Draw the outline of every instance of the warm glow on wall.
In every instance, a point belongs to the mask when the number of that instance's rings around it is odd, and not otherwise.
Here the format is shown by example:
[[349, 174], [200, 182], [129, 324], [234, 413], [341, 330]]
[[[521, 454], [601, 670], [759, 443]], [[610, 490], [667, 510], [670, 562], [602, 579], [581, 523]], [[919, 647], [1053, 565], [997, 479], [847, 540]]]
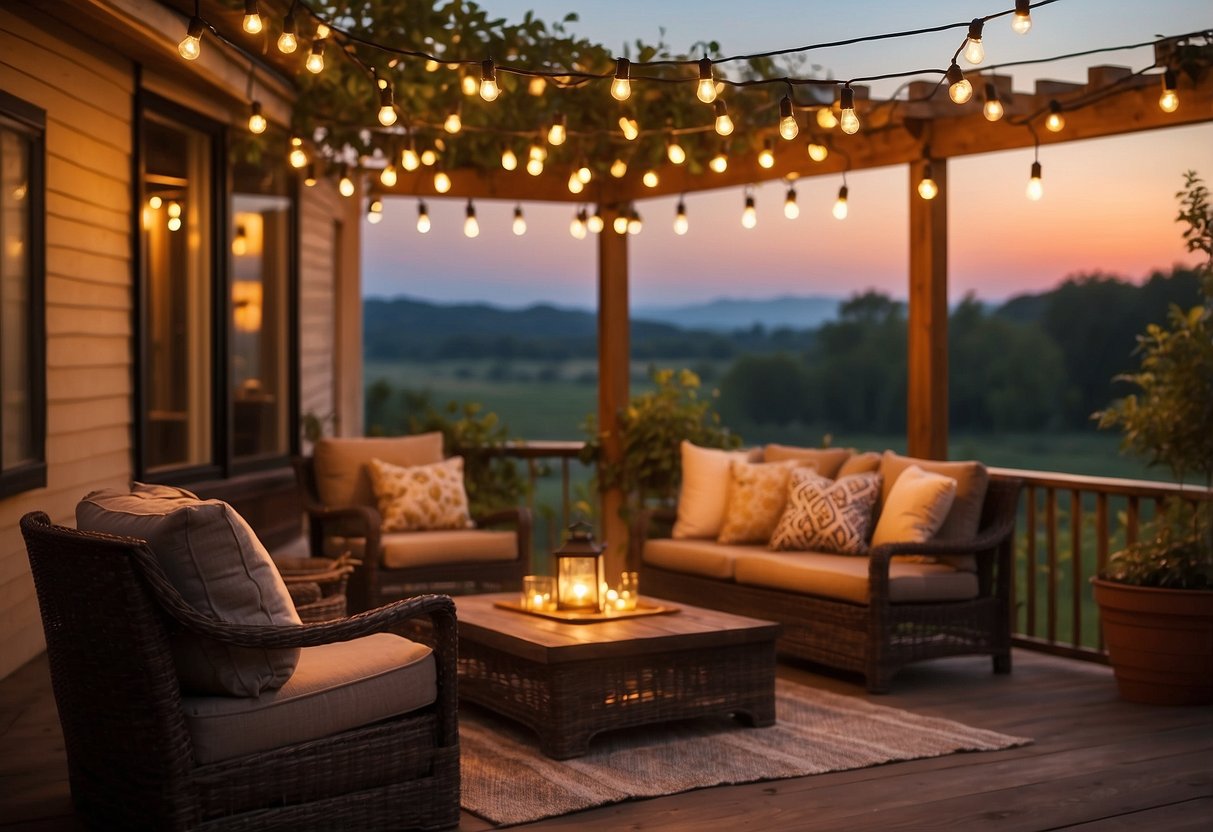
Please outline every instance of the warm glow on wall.
[[233, 325], [238, 332], [253, 333], [261, 331], [262, 323], [263, 289], [261, 281], [248, 281], [236, 280], [232, 284]]

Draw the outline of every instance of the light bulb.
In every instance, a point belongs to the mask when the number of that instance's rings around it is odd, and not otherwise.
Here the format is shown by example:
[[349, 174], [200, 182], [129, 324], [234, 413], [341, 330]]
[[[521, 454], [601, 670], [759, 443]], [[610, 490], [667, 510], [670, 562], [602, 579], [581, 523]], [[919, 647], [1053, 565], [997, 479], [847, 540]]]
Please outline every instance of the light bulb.
[[177, 201], [170, 201], [166, 208], [166, 213], [169, 218], [179, 218], [182, 213], [182, 207]]
[[775, 163], [774, 151], [771, 141], [767, 140], [764, 144], [763, 148], [758, 155], [757, 160], [759, 165], [765, 169], [769, 169], [773, 167]]
[[466, 96], [472, 96], [477, 94], [479, 85], [473, 76], [464, 74], [460, 79], [461, 92]]
[[347, 173], [343, 173], [338, 184], [338, 189], [341, 195], [348, 198], [354, 194], [355, 190], [355, 186], [353, 181]]
[[704, 103], [713, 103], [717, 97], [716, 85], [713, 77], [712, 62], [707, 58], [702, 58], [699, 63], [699, 80], [697, 84], [697, 97]]
[[587, 184], [592, 180], [593, 174], [591, 169], [586, 161], [583, 161], [576, 171], [576, 175], [583, 184]]
[[966, 60], [973, 65], [979, 65], [984, 61], [985, 51], [982, 40], [984, 21], [979, 18], [975, 18], [971, 21], [963, 53]]
[[983, 114], [986, 119], [991, 122], [996, 122], [1002, 119], [1005, 113], [1004, 107], [1000, 99], [995, 85], [988, 81], [985, 86], [985, 101], [983, 107]]
[[380, 107], [378, 113], [378, 120], [384, 126], [390, 126], [396, 123], [397, 119], [397, 114], [394, 107], [392, 87], [384, 79], [380, 79], [379, 99]]
[[544, 164], [542, 160], [537, 158], [530, 158], [527, 163], [526, 169], [529, 174], [533, 176], [538, 176], [543, 172]]
[[1011, 28], [1016, 34], [1023, 35], [1027, 33], [1032, 27], [1032, 22], [1030, 14], [1030, 0], [1016, 0], [1015, 7], [1015, 11], [1011, 21]]
[[1050, 111], [1045, 121], [1046, 128], [1052, 132], [1059, 132], [1063, 130], [1065, 126], [1065, 119], [1061, 112], [1060, 105], [1057, 101], [1050, 101]]
[[372, 224], [377, 224], [381, 222], [383, 218], [383, 205], [381, 200], [375, 199], [370, 204], [368, 208], [367, 221]]
[[527, 230], [527, 224], [520, 206], [516, 206], [514, 210], [514, 216], [512, 226], [512, 231], [515, 236], [523, 236]]
[[259, 34], [263, 29], [263, 22], [259, 13], [258, 0], [245, 0], [245, 12], [242, 24], [243, 29], [246, 33], [254, 35]]
[[314, 187], [317, 183], [316, 169], [314, 164], [308, 164], [305, 174], [304, 183], [306, 187]]
[[709, 161], [709, 168], [716, 173], [724, 173], [728, 166], [728, 156], [722, 149]]
[[635, 140], [639, 135], [639, 128], [638, 121], [634, 118], [625, 115], [620, 117], [618, 123], [625, 138], [630, 141]]
[[513, 171], [517, 168], [518, 160], [513, 150], [506, 146], [502, 151], [501, 158], [501, 164], [503, 168], [508, 171]]
[[1176, 76], [1174, 70], [1168, 69], [1164, 73], [1162, 82], [1163, 86], [1163, 91], [1159, 99], [1159, 105], [1162, 111], [1168, 113], [1174, 113], [1178, 108], [1179, 104], [1179, 100], [1176, 88]]
[[576, 170], [570, 174], [567, 184], [569, 192], [573, 194], [580, 194], [584, 189], [585, 185], [577, 175]]
[[973, 91], [971, 83], [966, 79], [958, 64], [952, 62], [946, 74], [946, 78], [950, 85], [949, 90], [949, 96], [954, 103], [963, 104], [969, 101], [972, 96]]
[[579, 240], [587, 238], [586, 214], [584, 210], [577, 213], [571, 221], [569, 229], [571, 236]]
[[919, 182], [917, 189], [921, 198], [928, 201], [933, 199], [938, 195], [939, 189], [937, 184], [932, 177], [932, 172], [931, 165], [927, 164], [924, 168], [923, 178]]
[[251, 106], [251, 111], [248, 123], [249, 131], [255, 134], [262, 134], [267, 128], [267, 121], [262, 114], [262, 110], [260, 102], [254, 101]]
[[167, 220], [167, 228], [171, 231], [178, 231], [182, 226], [182, 221], [180, 217], [172, 217]]
[[183, 59], [192, 61], [199, 57], [201, 49], [201, 39], [204, 29], [204, 23], [200, 18], [194, 17], [189, 22], [186, 36], [179, 42], [178, 47], [179, 54]]
[[851, 134], [857, 133], [860, 128], [860, 122], [854, 107], [854, 92], [851, 87], [845, 86], [840, 93], [840, 116], [839, 123], [844, 133]]
[[247, 254], [248, 250], [248, 239], [246, 230], [243, 226], [237, 225], [232, 241], [231, 246], [232, 254], [239, 257]]
[[623, 159], [617, 157], [612, 164], [609, 171], [613, 178], [621, 178], [626, 175], [628, 166]]
[[426, 166], [433, 166], [437, 161], [437, 153], [432, 149], [428, 148], [422, 152], [420, 156], [420, 162]]
[[322, 40], [328, 38], [331, 33], [331, 28], [326, 24], [322, 22], [318, 23], [313, 37], [318, 40]]
[[528, 91], [530, 95], [537, 97], [542, 96], [546, 87], [546, 79], [541, 76], [536, 76], [531, 78], [528, 84]]
[[464, 235], [469, 238], [474, 238], [478, 236], [480, 232], [479, 225], [477, 220], [473, 203], [469, 200], [466, 210], [464, 229]]
[[784, 206], [784, 215], [788, 220], [793, 220], [799, 217], [800, 213], [799, 207], [797, 203], [797, 194], [793, 187], [789, 187], [786, 194]]
[[846, 220], [848, 213], [848, 188], [844, 184], [840, 189], [832, 210], [834, 218], [838, 220]]
[[528, 152], [528, 158], [534, 160], [545, 161], [548, 155], [546, 149], [537, 143], [530, 145]]
[[567, 138], [566, 117], [562, 115], [556, 116], [548, 132], [547, 137], [548, 142], [553, 146], [559, 146], [565, 143]]
[[325, 40], [321, 39], [313, 42], [310, 53], [305, 63], [306, 69], [314, 74], [320, 73], [324, 68], [324, 56]]
[[288, 155], [288, 160], [291, 166], [297, 169], [305, 167], [308, 163], [308, 158], [306, 153], [302, 148], [302, 139], [296, 137], [292, 137], [290, 143], [292, 148]]
[[284, 17], [283, 30], [277, 41], [277, 46], [280, 52], [287, 54], [293, 53], [297, 49], [298, 43], [296, 32], [296, 23], [293, 15], [289, 13]]
[[451, 179], [445, 171], [440, 170], [435, 172], [433, 179], [433, 183], [435, 190], [439, 193], [446, 193], [451, 189], [452, 185]]
[[828, 148], [824, 145], [812, 142], [809, 142], [807, 149], [808, 155], [814, 162], [823, 162], [828, 156]]
[[159, 209], [163, 203], [161, 196], [155, 195], [150, 197], [148, 201], [148, 205], [150, 209], [155, 210]]
[[380, 183], [386, 187], [393, 187], [397, 184], [398, 176], [396, 168], [392, 163], [385, 166], [380, 175]]
[[616, 72], [611, 88], [611, 94], [616, 100], [623, 101], [627, 100], [631, 96], [630, 71], [629, 67], [630, 63], [627, 58], [618, 58]]
[[680, 165], [686, 162], [687, 156], [684, 148], [675, 140], [671, 139], [667, 144], [667, 157], [672, 164]]
[[779, 132], [782, 138], [786, 140], [792, 140], [799, 134], [799, 128], [795, 116], [793, 105], [790, 97], [785, 95], [781, 100], [780, 105], [780, 111]]
[[438, 61], [431, 59], [427, 59], [425, 66], [426, 71], [431, 72], [436, 72], [441, 66]]
[[734, 129], [734, 124], [727, 111], [727, 106], [725, 101], [719, 99], [714, 102], [715, 122], [715, 130], [718, 135], [725, 136], [730, 135]]
[[651, 188], [655, 188], [659, 182], [659, 177], [655, 170], [650, 169], [643, 174], [642, 181], [645, 186]]
[[839, 122], [831, 107], [820, 107], [816, 113], [816, 120], [818, 125], [822, 128], [828, 130], [838, 126]]
[[587, 227], [589, 231], [596, 234], [601, 233], [605, 226], [604, 220], [597, 211], [587, 219]]
[[689, 224], [684, 203], [680, 200], [677, 206], [675, 219], [673, 225], [674, 231], [677, 235], [682, 236], [688, 232], [689, 228]]
[[431, 221], [426, 206], [424, 202], [419, 202], [418, 209], [418, 213], [417, 228], [418, 232], [424, 234], [429, 232], [431, 228]]
[[749, 229], [756, 227], [757, 219], [754, 197], [748, 195], [745, 200], [745, 205], [741, 217], [741, 223], [744, 228]]
[[642, 232], [643, 225], [641, 217], [638, 213], [633, 212], [632, 216], [628, 219], [627, 223], [626, 230], [629, 235], [637, 235]]
[[401, 166], [407, 171], [411, 172], [417, 170], [421, 164], [421, 160], [411, 139], [409, 145], [402, 151], [401, 158]]
[[1029, 199], [1033, 201], [1038, 201], [1042, 198], [1043, 192], [1041, 177], [1042, 170], [1041, 165], [1038, 161], [1032, 164], [1029, 183], [1027, 184], [1026, 194]]
[[489, 102], [495, 101], [499, 97], [500, 91], [497, 82], [494, 64], [490, 58], [482, 62], [482, 74], [479, 86], [479, 92], [482, 99]]
[[453, 135], [459, 133], [462, 129], [462, 123], [459, 111], [457, 109], [450, 112], [445, 119], [443, 126], [446, 132]]
[[624, 215], [620, 215], [614, 218], [612, 226], [615, 232], [620, 235], [626, 234], [628, 230], [628, 217]]

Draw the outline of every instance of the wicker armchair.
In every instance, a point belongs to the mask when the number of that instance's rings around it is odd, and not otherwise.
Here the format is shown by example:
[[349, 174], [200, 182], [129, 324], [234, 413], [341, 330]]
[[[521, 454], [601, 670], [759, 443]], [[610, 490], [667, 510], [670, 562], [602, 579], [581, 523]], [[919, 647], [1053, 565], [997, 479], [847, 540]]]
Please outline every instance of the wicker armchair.
[[[53, 687], [64, 735], [73, 802], [89, 825], [107, 828], [262, 830], [447, 828], [459, 822], [459, 757], [456, 702], [456, 633], [453, 601], [445, 596], [422, 596], [354, 617], [312, 626], [235, 626], [200, 615], [173, 589], [144, 541], [55, 526], [38, 511], [21, 520], [43, 620]], [[311, 647], [350, 640], [400, 627], [419, 617], [428, 618], [436, 660], [437, 700], [424, 708], [328, 736], [210, 763], [199, 763], [183, 711], [183, 698], [170, 647], [173, 636], [186, 630], [231, 645], [256, 648]]]
[[[313, 457], [295, 457], [293, 463], [302, 504], [308, 518], [309, 543], [312, 556], [333, 556], [350, 549], [363, 562], [350, 577], [348, 596], [351, 611], [363, 610], [402, 597], [402, 587], [417, 587], [455, 595], [467, 593], [517, 589], [529, 568], [532, 520], [527, 507], [510, 508], [473, 518], [477, 529], [446, 532], [383, 532], [381, 517], [375, 504], [326, 505], [320, 497]], [[497, 526], [513, 530], [505, 558], [463, 557], [461, 550], [476, 550], [478, 537], [487, 537]], [[407, 566], [394, 567], [385, 560], [385, 549], [399, 541], [421, 544], [425, 552]]]

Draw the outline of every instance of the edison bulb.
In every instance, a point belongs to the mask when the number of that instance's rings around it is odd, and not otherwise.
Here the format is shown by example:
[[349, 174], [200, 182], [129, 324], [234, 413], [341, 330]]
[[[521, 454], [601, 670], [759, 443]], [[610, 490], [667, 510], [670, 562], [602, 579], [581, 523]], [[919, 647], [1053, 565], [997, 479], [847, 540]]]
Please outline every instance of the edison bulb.
[[961, 104], [965, 104], [971, 99], [973, 92], [972, 86], [968, 79], [962, 77], [950, 85], [949, 90], [949, 96], [954, 103]]
[[534, 160], [545, 161], [548, 155], [546, 149], [538, 144], [532, 144], [528, 150], [528, 158]]
[[592, 180], [593, 174], [591, 169], [586, 162], [582, 162], [581, 164], [575, 172], [577, 177], [583, 184], [587, 184]]
[[747, 197], [741, 217], [741, 223], [744, 228], [749, 229], [753, 229], [757, 224], [757, 218], [754, 200], [752, 197]]
[[424, 234], [429, 232], [432, 226], [431, 221], [424, 203], [419, 204], [419, 210], [417, 224], [417, 228], [418, 232]]
[[1032, 27], [1032, 22], [1029, 10], [1026, 3], [1021, 7], [1017, 2], [1017, 7], [1011, 21], [1011, 28], [1016, 34], [1023, 35], [1027, 34]]
[[794, 189], [789, 188], [786, 195], [784, 206], [784, 215], [788, 220], [793, 220], [799, 217], [800, 211], [797, 201], [797, 196]]
[[559, 146], [565, 143], [567, 136], [567, 130], [563, 119], [557, 119], [551, 126], [547, 135], [547, 139], [550, 145]]
[[728, 166], [728, 156], [722, 151], [716, 154], [709, 162], [709, 168], [716, 173], [724, 173]]
[[372, 224], [377, 224], [381, 222], [383, 218], [383, 203], [379, 200], [373, 200], [368, 208], [367, 221]]
[[860, 128], [860, 121], [854, 109], [852, 108], [846, 108], [841, 111], [840, 125], [843, 132], [847, 134], [852, 135], [858, 132]]
[[461, 91], [464, 95], [469, 96], [476, 95], [479, 86], [475, 78], [470, 75], [462, 75], [460, 83]]
[[306, 187], [314, 187], [317, 183], [317, 178], [314, 164], [309, 164], [305, 173], [304, 182]]
[[465, 219], [464, 228], [464, 235], [469, 238], [475, 238], [479, 236], [480, 230], [478, 221], [474, 213], [470, 213]]
[[508, 171], [512, 171], [516, 169], [518, 164], [518, 160], [516, 154], [508, 147], [503, 149], [501, 157], [501, 164], [503, 168]]
[[627, 116], [620, 116], [618, 123], [620, 128], [625, 138], [630, 141], [635, 140], [639, 135], [639, 127], [638, 122], [635, 118], [631, 118]]
[[838, 126], [839, 122], [831, 107], [820, 107], [816, 113], [816, 120], [818, 125], [822, 128], [828, 130]]
[[158, 209], [162, 206], [163, 202], [161, 197], [155, 195], [149, 198], [148, 203], [149, 208], [154, 210]]
[[439, 193], [446, 193], [451, 189], [452, 185], [451, 180], [447, 172], [439, 170], [434, 175], [433, 182], [435, 190]]
[[658, 174], [653, 170], [648, 170], [643, 174], [642, 181], [645, 186], [651, 188], [655, 188], [659, 182]]
[[393, 164], [388, 164], [382, 171], [380, 175], [380, 182], [386, 187], [393, 187], [397, 184], [398, 178], [397, 170]]
[[670, 162], [677, 165], [685, 163], [687, 155], [683, 147], [676, 141], [671, 141], [667, 147], [667, 156]]
[[631, 94], [631, 85], [629, 79], [616, 77], [613, 82], [611, 88], [611, 94], [616, 100], [623, 101], [627, 100]]
[[171, 201], [166, 208], [166, 213], [169, 218], [179, 218], [182, 213], [182, 207], [177, 201]]
[[322, 47], [323, 43], [322, 40], [314, 43], [311, 51], [305, 63], [305, 68], [313, 74], [319, 74], [324, 68], [324, 60]]
[[248, 122], [249, 131], [255, 134], [262, 134], [267, 128], [267, 121], [262, 114], [260, 102], [253, 102], [250, 116]]
[[437, 161], [437, 155], [435, 151], [428, 148], [422, 152], [420, 156], [420, 163], [426, 166], [433, 166]]
[[278, 39], [277, 44], [279, 51], [285, 54], [290, 54], [297, 50], [298, 42], [293, 16], [288, 15], [285, 19], [282, 33]]
[[314, 35], [315, 39], [320, 40], [328, 38], [331, 33], [331, 28], [326, 24], [322, 22], [317, 24]]
[[347, 175], [343, 175], [339, 181], [338, 188], [341, 195], [348, 198], [354, 194], [355, 188], [353, 180]]
[[584, 189], [585, 185], [574, 171], [574, 172], [570, 174], [567, 184], [569, 192], [573, 194], [580, 194]]
[[479, 92], [482, 99], [488, 102], [496, 101], [500, 94], [500, 90], [494, 74], [490, 75], [486, 74], [482, 79], [479, 86]]
[[1038, 201], [1042, 198], [1043, 192], [1043, 187], [1041, 177], [1042, 169], [1039, 162], [1034, 162], [1031, 169], [1030, 179], [1026, 191], [1027, 198], [1033, 201]]
[[699, 63], [699, 79], [696, 92], [698, 99], [704, 103], [710, 104], [714, 102], [717, 96], [716, 84], [713, 78], [713, 73], [711, 61], [707, 58], [702, 58]]
[[244, 15], [242, 25], [244, 31], [249, 34], [255, 35], [260, 33], [263, 29], [263, 22], [259, 14], [255, 10]]
[[529, 174], [533, 176], [538, 176], [543, 172], [544, 164], [542, 160], [537, 158], [530, 158], [527, 163], [526, 169]]
[[584, 216], [583, 214], [577, 214], [570, 222], [569, 230], [571, 236], [575, 239], [581, 240], [587, 238], [587, 229]]
[[816, 162], [823, 162], [828, 156], [828, 149], [825, 145], [814, 143], [809, 143], [807, 150], [810, 159]]
[[528, 84], [528, 93], [533, 96], [538, 97], [543, 95], [546, 87], [546, 79], [541, 76], [536, 76], [531, 78]]
[[170, 231], [178, 231], [182, 226], [182, 221], [180, 217], [170, 217], [167, 222], [167, 226]]
[[973, 65], [979, 65], [985, 60], [985, 51], [981, 37], [975, 38], [971, 36], [967, 40], [963, 51], [963, 55], [968, 62]]
[[779, 133], [782, 138], [789, 141], [795, 138], [799, 132], [799, 128], [795, 116], [793, 105], [790, 97], [786, 96], [781, 100], [780, 109]]
[[633, 236], [641, 233], [643, 226], [642, 220], [638, 214], [634, 214], [628, 219], [626, 229], [628, 234]]
[[734, 124], [727, 111], [727, 107], [722, 99], [715, 102], [715, 130], [718, 135], [725, 136], [730, 135], [734, 130]]
[[847, 187], [843, 186], [840, 191], [832, 210], [834, 218], [838, 220], [845, 220], [848, 214], [847, 191]]
[[381, 106], [378, 112], [378, 121], [384, 126], [390, 126], [396, 123], [398, 117], [394, 107], [389, 104]]
[[673, 225], [674, 232], [680, 237], [688, 233], [689, 227], [689, 222], [686, 214], [685, 207], [682, 203], [679, 203], [677, 209]]
[[1179, 103], [1179, 99], [1177, 93], [1173, 90], [1168, 89], [1164, 91], [1159, 100], [1159, 105], [1163, 112], [1172, 113], [1178, 109]]
[[431, 72], [436, 72], [441, 66], [439, 62], [435, 60], [431, 59], [427, 59], [425, 66], [426, 71]]
[[769, 169], [773, 167], [775, 163], [775, 159], [773, 150], [768, 143], [760, 152], [757, 158], [759, 165], [765, 169]]
[[183, 59], [192, 61], [199, 57], [201, 49], [201, 39], [204, 29], [204, 22], [199, 18], [195, 17], [190, 20], [185, 37], [179, 42], [178, 47], [179, 54]]
[[621, 178], [626, 175], [628, 167], [625, 161], [621, 158], [617, 157], [612, 164], [609, 171], [613, 178]]
[[917, 190], [921, 198], [925, 200], [933, 200], [938, 194], [938, 184], [931, 178], [925, 177], [919, 182]]
[[414, 147], [410, 145], [402, 151], [401, 158], [401, 166], [407, 171], [411, 172], [417, 170], [421, 164], [421, 160], [417, 152]]
[[527, 230], [527, 225], [521, 207], [515, 207], [514, 216], [512, 226], [512, 231], [515, 236], [524, 236]]
[[627, 217], [623, 215], [618, 215], [613, 221], [612, 227], [615, 232], [620, 235], [626, 234], [628, 230], [628, 226], [629, 222]]
[[997, 98], [987, 98], [983, 106], [983, 115], [989, 122], [996, 122], [1002, 119], [1005, 113], [1004, 107], [1001, 101]]
[[603, 218], [596, 212], [587, 219], [587, 227], [589, 231], [596, 234], [603, 231], [605, 224]]
[[309, 161], [306, 153], [299, 144], [293, 143], [302, 141], [298, 139], [292, 139], [293, 147], [288, 155], [288, 160], [291, 166], [297, 169], [305, 167]]
[[452, 111], [445, 119], [443, 127], [446, 132], [453, 135], [459, 133], [462, 128], [462, 124], [461, 117], [458, 111]]
[[1063, 130], [1065, 126], [1065, 119], [1059, 111], [1052, 111], [1047, 117], [1045, 123], [1046, 128], [1052, 132], [1059, 132]]

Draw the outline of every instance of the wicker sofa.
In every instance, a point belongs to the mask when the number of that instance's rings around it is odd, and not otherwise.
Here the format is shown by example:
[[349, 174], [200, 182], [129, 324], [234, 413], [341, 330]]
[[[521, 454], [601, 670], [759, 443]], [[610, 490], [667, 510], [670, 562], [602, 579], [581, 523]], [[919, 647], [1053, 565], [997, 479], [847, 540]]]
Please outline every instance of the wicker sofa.
[[[711, 539], [675, 538], [670, 533], [677, 515], [676, 509], [653, 509], [634, 517], [630, 538], [631, 562], [638, 565], [645, 594], [780, 622], [783, 627], [777, 649], [783, 654], [862, 674], [871, 692], [888, 692], [893, 675], [907, 663], [945, 656], [968, 654], [991, 655], [995, 673], [1011, 672], [1010, 621], [1011, 541], [1021, 481], [1008, 478], [987, 478], [984, 466], [972, 462], [981, 472], [980, 494], [970, 494], [980, 512], [976, 533], [959, 539], [931, 539], [924, 543], [894, 543], [873, 547], [865, 557], [815, 552], [771, 552], [763, 545], [727, 545]], [[909, 462], [946, 470], [960, 464], [914, 460], [885, 452], [877, 469], [897, 473]]]

